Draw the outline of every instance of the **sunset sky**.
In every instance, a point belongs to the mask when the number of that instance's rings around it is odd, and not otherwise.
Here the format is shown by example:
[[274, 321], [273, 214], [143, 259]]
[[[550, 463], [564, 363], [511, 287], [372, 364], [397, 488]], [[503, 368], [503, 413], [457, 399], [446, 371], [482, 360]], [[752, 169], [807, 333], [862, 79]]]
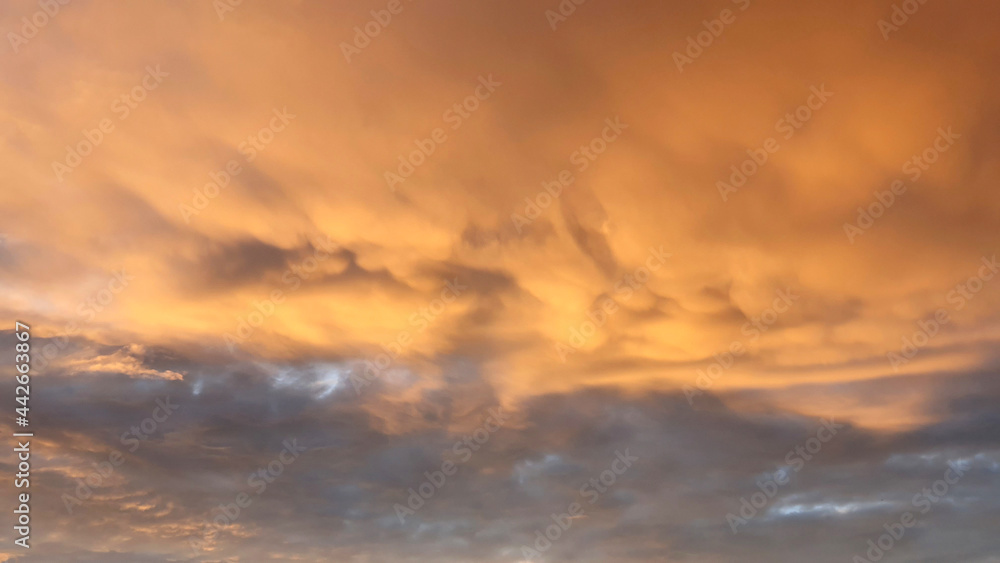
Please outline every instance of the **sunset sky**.
[[0, 218], [4, 432], [22, 431], [14, 424], [14, 321], [31, 325], [32, 548], [14, 545], [15, 454], [5, 454], [0, 562], [92, 563], [419, 562], [937, 562], [1000, 563], [1000, 346], [1000, 44], [997, 2], [754, 0], [212, 1], [0, 0]]

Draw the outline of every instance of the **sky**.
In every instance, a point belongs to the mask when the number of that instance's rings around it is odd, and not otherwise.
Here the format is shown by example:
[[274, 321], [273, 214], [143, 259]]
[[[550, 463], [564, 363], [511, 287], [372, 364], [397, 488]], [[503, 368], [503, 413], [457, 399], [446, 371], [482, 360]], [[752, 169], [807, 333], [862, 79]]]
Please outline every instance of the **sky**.
[[999, 249], [1000, 5], [990, 1], [594, 0], [178, 1], [0, 0], [0, 303], [5, 434], [24, 430], [15, 425], [15, 320], [31, 326], [31, 548], [15, 545], [16, 455], [5, 453], [0, 562], [445, 562], [1000, 562], [995, 525], [1000, 503], [1000, 283]]

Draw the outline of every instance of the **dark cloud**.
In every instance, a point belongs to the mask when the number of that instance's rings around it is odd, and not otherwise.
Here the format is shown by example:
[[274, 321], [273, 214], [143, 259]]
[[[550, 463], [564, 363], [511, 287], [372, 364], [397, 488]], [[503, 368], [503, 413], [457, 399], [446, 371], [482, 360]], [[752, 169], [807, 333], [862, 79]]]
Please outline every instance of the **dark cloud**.
[[[47, 406], [35, 430], [37, 437], [36, 546], [29, 560], [68, 561], [69, 544], [87, 561], [86, 547], [114, 533], [127, 535], [119, 553], [137, 553], [137, 561], [208, 561], [208, 552], [192, 559], [187, 541], [203, 534], [203, 523], [240, 492], [251, 494], [252, 503], [232, 526], [210, 536], [220, 559], [277, 554], [324, 561], [323, 550], [366, 555], [372, 561], [518, 561], [521, 547], [573, 501], [582, 502], [585, 512], [544, 557], [549, 561], [650, 560], [843, 561], [865, 548], [865, 541], [908, 508], [911, 497], [943, 476], [948, 460], [966, 465], [967, 474], [894, 552], [894, 557], [931, 561], [948, 553], [987, 554], [996, 546], [989, 535], [970, 532], [989, 528], [988, 511], [1000, 507], [995, 487], [1000, 476], [999, 391], [985, 376], [955, 374], [953, 386], [975, 390], [992, 401], [969, 402], [961, 393], [954, 401], [964, 408], [935, 423], [905, 432], [871, 432], [841, 420], [837, 434], [795, 472], [786, 457], [815, 436], [823, 420], [780, 413], [753, 415], [736, 412], [707, 395], [693, 409], [682, 394], [650, 393], [638, 397], [609, 387], [545, 395], [506, 408], [509, 418], [467, 461], [456, 455], [452, 446], [481, 425], [500, 401], [469, 360], [438, 361], [447, 371], [447, 388], [422, 394], [415, 402], [401, 402], [385, 385], [354, 394], [347, 365], [313, 362], [282, 364], [243, 363], [207, 368], [163, 349], [136, 354], [147, 368], [188, 373], [183, 380], [138, 380], [120, 375], [53, 370], [35, 380], [34, 402]], [[725, 521], [765, 478], [783, 469], [792, 478], [735, 536]], [[400, 524], [394, 508], [448, 459], [458, 464], [459, 470], [413, 515]], [[62, 498], [115, 449], [125, 457], [113, 476], [94, 487], [94, 496], [67, 513]], [[289, 438], [308, 448], [258, 495], [246, 479], [276, 459]], [[168, 398], [179, 407], [131, 452], [120, 436], [152, 415], [158, 399]], [[607, 469], [625, 452], [638, 458], [604, 494], [581, 493], [581, 487]], [[786, 554], [774, 554], [775, 541]]]

